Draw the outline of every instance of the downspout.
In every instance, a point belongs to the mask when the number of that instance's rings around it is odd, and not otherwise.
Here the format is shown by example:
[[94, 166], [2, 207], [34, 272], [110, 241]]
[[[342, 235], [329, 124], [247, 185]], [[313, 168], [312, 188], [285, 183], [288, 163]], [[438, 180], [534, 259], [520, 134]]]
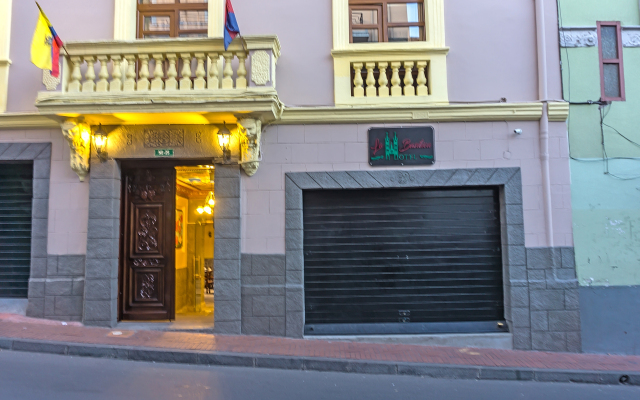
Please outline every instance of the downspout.
[[545, 26], [545, 17], [544, 0], [535, 0], [536, 16], [537, 46], [538, 70], [539, 99], [543, 104], [543, 111], [539, 129], [540, 143], [540, 153], [542, 168], [542, 175], [544, 207], [547, 243], [547, 247], [553, 247], [554, 243], [553, 232], [552, 200], [551, 191], [550, 165], [549, 154], [549, 129], [548, 106], [548, 91], [547, 56]]

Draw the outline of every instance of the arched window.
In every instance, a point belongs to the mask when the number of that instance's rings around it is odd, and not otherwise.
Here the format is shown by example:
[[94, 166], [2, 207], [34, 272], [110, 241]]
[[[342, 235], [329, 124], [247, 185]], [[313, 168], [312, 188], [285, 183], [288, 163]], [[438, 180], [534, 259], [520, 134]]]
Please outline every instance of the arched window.
[[138, 0], [138, 15], [137, 38], [200, 37], [207, 37], [208, 31], [208, 0]]

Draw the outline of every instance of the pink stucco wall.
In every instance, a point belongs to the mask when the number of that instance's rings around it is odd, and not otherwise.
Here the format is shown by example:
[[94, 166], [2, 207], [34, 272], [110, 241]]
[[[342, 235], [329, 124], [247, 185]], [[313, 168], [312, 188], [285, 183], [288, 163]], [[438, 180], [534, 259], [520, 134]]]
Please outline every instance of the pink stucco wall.
[[70, 149], [59, 128], [50, 130], [24, 130], [18, 131], [0, 130], [0, 142], [18, 142], [22, 143], [35, 142], [47, 142], [52, 143], [49, 203], [48, 246], [47, 250], [48, 254], [59, 255], [71, 254], [76, 255], [86, 253], [88, 218], [89, 188], [89, 178], [83, 183], [79, 182], [78, 176], [70, 169]]
[[[284, 253], [285, 215], [284, 173], [306, 171], [334, 171], [377, 170], [367, 164], [367, 131], [371, 125], [340, 125], [276, 126], [267, 128], [264, 138], [263, 160], [257, 173], [251, 178], [243, 174], [242, 215], [243, 232], [242, 251], [248, 253]], [[433, 168], [442, 169], [466, 168], [520, 167], [522, 171], [526, 247], [546, 246], [541, 169], [537, 122], [487, 122], [483, 123], [446, 123], [434, 124], [436, 135], [435, 153], [437, 161]], [[550, 156], [555, 246], [572, 246], [571, 204], [569, 167], [567, 162], [568, 148], [564, 123], [551, 123]], [[516, 135], [512, 132], [517, 128], [524, 130], [522, 135]]]
[[[535, 18], [534, 2], [530, 0], [484, 0], [446, 0], [445, 5], [446, 43], [451, 49], [448, 58], [448, 75], [449, 97], [452, 102], [495, 100], [505, 97], [511, 102], [536, 100], [538, 96]], [[278, 64], [278, 93], [287, 106], [333, 105], [333, 88], [332, 31], [331, 1], [276, 0], [267, 3], [255, 0], [235, 1], [234, 6], [243, 35], [278, 34], [282, 45], [282, 56]], [[30, 43], [37, 17], [35, 5], [28, 1], [14, 1], [11, 46], [11, 65], [8, 111], [33, 111], [37, 91], [42, 89], [41, 72], [29, 62]], [[110, 0], [42, 0], [41, 4], [61, 36], [65, 41], [113, 39], [114, 1]], [[561, 90], [558, 49], [557, 18], [554, 0], [546, 0], [546, 14], [550, 98], [559, 98]]]
[[[35, 111], [35, 100], [38, 91], [45, 90], [42, 80], [42, 71], [36, 68], [30, 61], [30, 51], [32, 38], [38, 18], [38, 9], [33, 1], [19, 0], [13, 0], [10, 52], [12, 63], [10, 69], [7, 112], [14, 112]], [[88, 2], [84, 0], [38, 0], [40, 4], [63, 41], [108, 40], [113, 38], [114, 16], [114, 0], [92, 0]]]

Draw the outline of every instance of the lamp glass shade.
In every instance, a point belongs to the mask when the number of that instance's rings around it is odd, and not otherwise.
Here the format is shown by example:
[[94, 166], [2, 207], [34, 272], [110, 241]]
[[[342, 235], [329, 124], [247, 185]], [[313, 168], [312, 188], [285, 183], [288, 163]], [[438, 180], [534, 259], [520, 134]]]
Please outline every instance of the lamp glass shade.
[[218, 143], [221, 148], [221, 149], [226, 150], [229, 145], [230, 141], [230, 138], [231, 134], [225, 124], [218, 132], [217, 134], [218, 138]]
[[106, 151], [108, 137], [100, 124], [93, 134], [93, 139], [96, 150], [99, 155], [104, 155]]

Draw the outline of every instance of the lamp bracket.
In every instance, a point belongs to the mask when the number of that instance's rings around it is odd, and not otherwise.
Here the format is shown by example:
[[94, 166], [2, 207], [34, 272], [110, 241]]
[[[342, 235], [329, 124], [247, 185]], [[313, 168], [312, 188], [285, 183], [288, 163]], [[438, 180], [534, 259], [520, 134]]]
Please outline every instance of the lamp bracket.
[[91, 137], [91, 127], [81, 120], [67, 120], [61, 124], [62, 133], [69, 145], [71, 151], [70, 162], [71, 169], [78, 175], [80, 181], [83, 182], [88, 174], [90, 169]]
[[249, 118], [238, 119], [239, 128], [238, 131], [240, 138], [240, 163], [245, 172], [248, 176], [252, 176], [257, 172], [261, 158], [262, 123], [259, 119]]

